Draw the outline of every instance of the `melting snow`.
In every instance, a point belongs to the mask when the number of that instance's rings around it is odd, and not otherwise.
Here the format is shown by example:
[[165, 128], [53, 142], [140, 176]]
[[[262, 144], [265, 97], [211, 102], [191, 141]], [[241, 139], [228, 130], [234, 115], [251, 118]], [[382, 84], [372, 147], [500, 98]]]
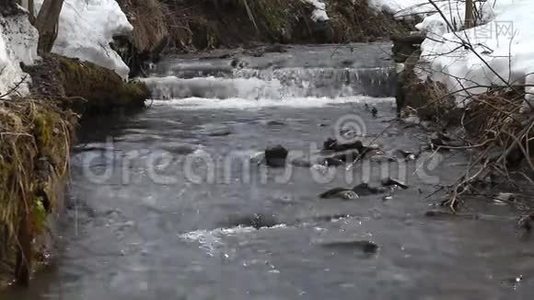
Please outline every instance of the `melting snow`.
[[[58, 35], [52, 52], [69, 57], [78, 58], [113, 70], [124, 79], [128, 78], [129, 69], [116, 52], [111, 48], [110, 43], [115, 35], [127, 35], [134, 29], [131, 25], [115, 0], [65, 0], [60, 17]], [[36, 9], [39, 10], [44, 0], [36, 0]]]
[[[494, 3], [486, 2], [484, 7], [479, 11], [485, 12], [485, 24], [467, 30], [456, 32], [448, 32], [440, 16], [433, 15], [425, 19], [419, 27], [427, 30], [430, 38], [426, 39], [422, 45], [422, 58], [430, 64], [429, 76], [433, 79], [445, 83], [451, 91], [459, 90], [463, 86], [470, 89], [469, 93], [473, 94], [485, 92], [487, 88], [475, 86], [505, 85], [508, 83], [534, 85], [534, 36], [531, 31], [534, 26], [534, 0], [498, 0]], [[463, 41], [468, 41], [473, 47], [473, 51], [463, 46]], [[441, 29], [437, 30], [430, 25], [433, 21], [434, 24], [441, 22]], [[461, 8], [457, 13], [459, 17], [458, 22], [463, 22], [462, 15], [463, 10]], [[459, 93], [457, 98], [460, 104], [465, 95]], [[527, 87], [527, 92], [534, 93], [534, 86]], [[528, 95], [526, 100], [533, 101], [532, 95]]]
[[26, 15], [22, 14], [16, 16], [0, 17], [0, 95], [4, 95], [16, 87], [26, 77], [26, 81], [17, 88], [16, 93], [23, 95], [29, 92], [28, 88], [29, 76], [22, 71], [20, 65], [21, 62], [27, 65], [32, 65], [37, 57], [37, 50], [38, 34], [36, 29], [31, 25]]
[[302, 0], [302, 1], [313, 5], [315, 8], [312, 14], [312, 20], [316, 22], [322, 22], [327, 21], [330, 19], [329, 18], [326, 11], [326, 5], [323, 1], [315, 0]]

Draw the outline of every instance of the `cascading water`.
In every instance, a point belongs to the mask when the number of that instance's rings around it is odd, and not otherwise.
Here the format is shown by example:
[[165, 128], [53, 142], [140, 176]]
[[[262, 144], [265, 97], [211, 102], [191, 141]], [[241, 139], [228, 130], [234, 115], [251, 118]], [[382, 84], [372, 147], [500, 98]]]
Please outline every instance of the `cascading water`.
[[[143, 80], [151, 90], [154, 99], [163, 100], [193, 98], [212, 98], [223, 99], [236, 98], [256, 100], [265, 99], [290, 101], [289, 98], [336, 98], [356, 96], [387, 97], [394, 96], [395, 86], [395, 70], [388, 60], [381, 61], [379, 66], [372, 66], [361, 64], [362, 58], [367, 52], [336, 53], [332, 48], [325, 48], [322, 54], [322, 59], [317, 61], [309, 60], [303, 65], [295, 65], [295, 57], [317, 54], [317, 49], [310, 51], [305, 48], [292, 48], [286, 53], [266, 53], [262, 59], [264, 63], [252, 61], [248, 57], [206, 59], [194, 64], [189, 61], [179, 60], [168, 60], [172, 67], [167, 69], [164, 76], [154, 76]], [[330, 57], [330, 63], [324, 65], [324, 57]], [[332, 55], [343, 56], [343, 60], [331, 58]]]

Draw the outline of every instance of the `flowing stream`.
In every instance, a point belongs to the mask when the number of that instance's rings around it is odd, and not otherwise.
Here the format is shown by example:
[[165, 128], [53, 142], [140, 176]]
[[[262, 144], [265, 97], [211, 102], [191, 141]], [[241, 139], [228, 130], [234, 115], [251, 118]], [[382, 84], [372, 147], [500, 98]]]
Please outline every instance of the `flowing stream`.
[[[427, 143], [427, 134], [417, 127], [395, 121], [395, 78], [388, 44], [377, 43], [336, 46], [292, 46], [285, 52], [251, 56], [169, 57], [154, 67], [151, 77], [145, 79], [155, 98], [143, 113], [100, 119], [85, 125], [72, 157], [72, 178], [65, 220], [58, 227], [60, 249], [53, 264], [37, 275], [30, 288], [10, 291], [0, 296], [6, 299], [445, 299], [531, 299], [534, 295], [534, 242], [518, 238], [514, 225], [517, 213], [512, 206], [483, 199], [472, 199], [465, 215], [428, 218], [424, 212], [439, 209], [440, 193], [429, 197], [438, 185], [452, 184], [468, 163], [464, 152], [458, 151], [434, 154], [425, 150], [416, 160], [386, 159], [397, 150], [418, 153]], [[354, 134], [368, 144], [378, 144], [384, 153], [347, 167], [308, 167], [289, 165], [285, 168], [267, 168], [259, 163], [258, 154], [267, 147], [279, 144], [290, 150], [290, 158], [316, 157], [327, 137], [342, 137]], [[382, 178], [388, 176], [404, 181], [409, 187], [349, 200], [320, 198], [319, 194], [336, 187], [352, 187], [362, 182], [380, 187]], [[476, 218], [468, 213], [483, 213]]]

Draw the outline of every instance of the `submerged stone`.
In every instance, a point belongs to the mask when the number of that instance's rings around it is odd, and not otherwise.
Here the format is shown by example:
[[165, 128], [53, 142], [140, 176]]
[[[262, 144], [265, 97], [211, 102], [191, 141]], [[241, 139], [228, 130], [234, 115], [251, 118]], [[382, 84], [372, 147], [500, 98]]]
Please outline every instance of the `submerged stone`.
[[379, 248], [377, 244], [373, 242], [365, 240], [354, 240], [356, 241], [348, 240], [344, 241], [337, 241], [321, 243], [323, 247], [342, 249], [353, 250], [358, 250], [364, 253], [369, 254], [377, 253]]
[[319, 195], [320, 198], [325, 199], [332, 199], [336, 198], [346, 200], [351, 200], [359, 198], [358, 194], [352, 190], [344, 188], [337, 187], [327, 191]]
[[271, 167], [280, 168], [278, 167], [283, 167], [286, 165], [286, 161], [288, 154], [288, 150], [283, 147], [284, 146], [278, 145], [277, 146], [268, 148], [265, 151], [265, 160], [267, 165]]
[[367, 183], [361, 183], [353, 188], [352, 190], [356, 193], [361, 196], [365, 196], [377, 194], [381, 194], [386, 192], [386, 188], [374, 187], [371, 186]]
[[393, 187], [397, 186], [403, 189], [408, 189], [408, 186], [403, 182], [397, 179], [391, 178], [392, 177], [382, 180], [382, 185], [385, 186], [389, 187]]

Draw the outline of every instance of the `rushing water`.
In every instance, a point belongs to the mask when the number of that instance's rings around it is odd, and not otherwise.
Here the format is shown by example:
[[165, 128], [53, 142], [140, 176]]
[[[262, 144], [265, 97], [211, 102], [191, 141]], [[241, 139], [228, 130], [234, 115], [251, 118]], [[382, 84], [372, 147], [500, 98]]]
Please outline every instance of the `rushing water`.
[[[529, 299], [534, 295], [534, 250], [532, 241], [518, 238], [514, 226], [516, 213], [512, 207], [492, 204], [486, 200], [470, 202], [471, 209], [486, 213], [481, 217], [427, 218], [425, 212], [434, 208], [440, 194], [428, 198], [438, 184], [451, 184], [467, 162], [463, 152], [440, 154], [407, 162], [376, 159], [356, 164], [351, 168], [337, 167], [329, 181], [324, 168], [289, 167], [285, 169], [267, 169], [252, 158], [268, 146], [280, 144], [292, 151], [289, 155], [315, 156], [326, 138], [339, 135], [340, 121], [353, 121], [365, 142], [381, 145], [386, 154], [398, 149], [417, 152], [427, 143], [427, 137], [419, 129], [396, 122], [393, 96], [394, 82], [387, 44], [339, 46], [297, 46], [284, 53], [268, 53], [262, 57], [216, 58], [174, 57], [156, 66], [153, 77], [146, 79], [155, 99], [145, 112], [131, 116], [116, 117], [86, 125], [72, 158], [72, 180], [66, 220], [60, 231], [60, 252], [54, 264], [36, 277], [29, 289], [9, 291], [0, 297], [15, 299]], [[319, 194], [333, 187], [350, 187], [364, 180], [378, 186], [383, 176], [403, 177], [410, 188], [394, 191], [391, 196], [371, 195], [349, 201], [318, 198]], [[360, 241], [371, 241], [379, 246], [377, 253], [368, 253], [360, 247]], [[372, 118], [371, 107], [377, 107], [378, 117]]]

